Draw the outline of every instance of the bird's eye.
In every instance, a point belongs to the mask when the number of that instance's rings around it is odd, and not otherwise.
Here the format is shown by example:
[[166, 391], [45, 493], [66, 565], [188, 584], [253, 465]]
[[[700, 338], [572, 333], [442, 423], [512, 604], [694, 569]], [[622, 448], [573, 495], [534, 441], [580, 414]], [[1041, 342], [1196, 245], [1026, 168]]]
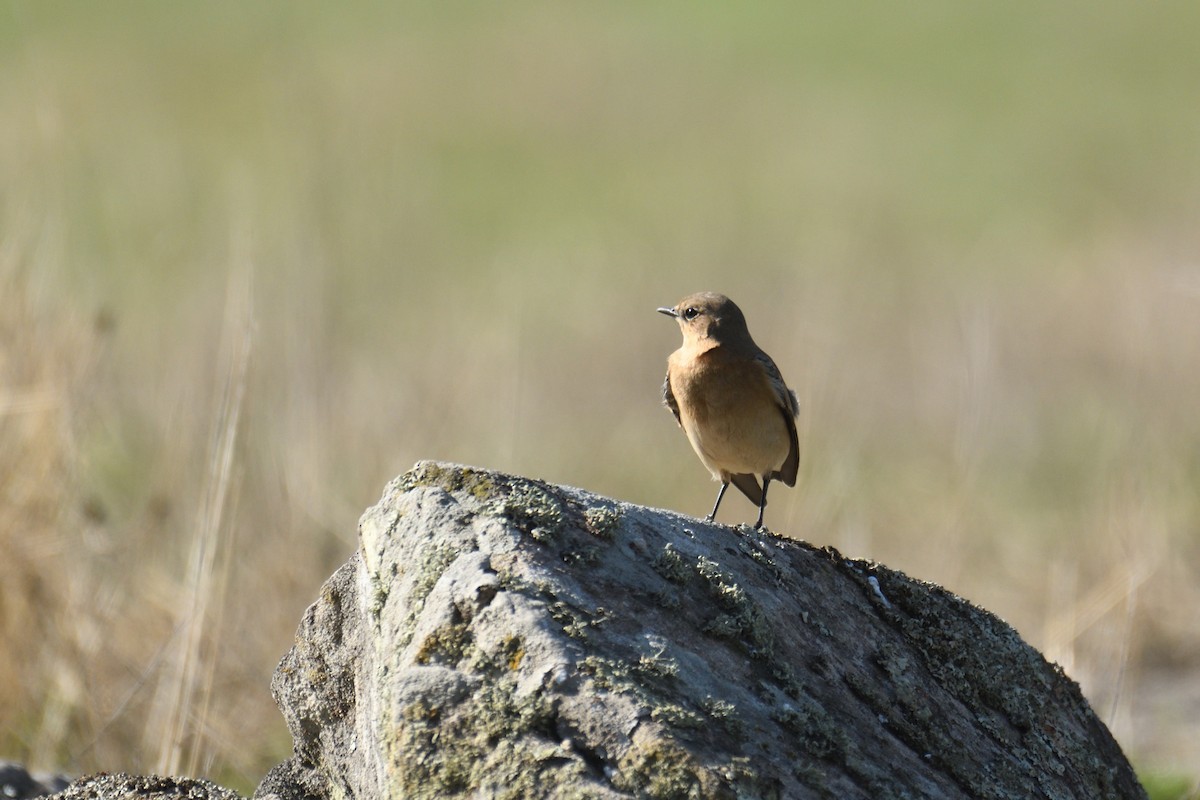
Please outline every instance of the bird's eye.
[[688, 307], [683, 313], [684, 319], [689, 321], [695, 318], [700, 313], [698, 309], [694, 307]]

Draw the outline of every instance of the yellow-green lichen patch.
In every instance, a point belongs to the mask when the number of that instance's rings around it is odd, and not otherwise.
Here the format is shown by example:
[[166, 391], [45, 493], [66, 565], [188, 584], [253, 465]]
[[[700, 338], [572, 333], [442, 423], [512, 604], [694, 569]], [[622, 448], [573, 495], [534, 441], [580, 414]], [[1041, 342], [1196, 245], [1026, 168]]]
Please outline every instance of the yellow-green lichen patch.
[[710, 696], [705, 697], [701, 704], [702, 708], [710, 717], [724, 728], [726, 732], [735, 737], [742, 737], [745, 733], [745, 725], [738, 716], [736, 706], [731, 702]]
[[638, 662], [637, 668], [640, 673], [650, 676], [664, 678], [673, 678], [678, 676], [680, 667], [677, 660], [666, 656], [661, 652], [641, 656]]
[[584, 513], [584, 519], [587, 529], [594, 535], [603, 539], [611, 539], [613, 534], [618, 527], [622, 518], [622, 513], [619, 508], [606, 506], [593, 506], [586, 509]]
[[429, 704], [422, 700], [417, 700], [404, 708], [400, 716], [404, 721], [412, 723], [435, 723], [441, 718], [442, 712], [441, 706]]
[[701, 715], [685, 708], [679, 704], [667, 702], [656, 705], [650, 710], [650, 718], [665, 725], [677, 730], [699, 730], [704, 727], [705, 721]]
[[920, 724], [921, 728], [928, 728], [934, 714], [928, 703], [928, 690], [924, 685], [923, 676], [912, 669], [913, 661], [908, 652], [891, 642], [882, 642], [875, 653], [875, 662], [889, 678], [889, 683], [895, 695], [895, 705], [905, 721], [912, 720]]
[[[899, 612], [888, 616], [914, 646], [910, 650], [921, 654], [921, 664], [940, 685], [973, 711], [978, 725], [997, 741], [1020, 745], [1031, 770], [1047, 774], [1056, 773], [1066, 763], [1095, 763], [1091, 744], [1049, 733], [1039, 722], [1049, 711], [1036, 699], [1053, 685], [1060, 703], [1073, 703], [1083, 716], [1091, 713], [1076, 684], [1066, 679], [1021, 642], [1017, 633], [1009, 626], [942, 589], [881, 570], [877, 572], [886, 580], [885, 592]], [[966, 787], [979, 787], [992, 777], [966, 754], [948, 742], [945, 748], [931, 738], [942, 732], [915, 716], [925, 703], [920, 695], [924, 689], [898, 649], [881, 647], [877, 653], [877, 664], [891, 676], [898, 704], [913, 716], [896, 720], [900, 735], [927, 744], [941, 754], [945, 767]]]
[[588, 655], [578, 663], [578, 669], [581, 674], [591, 677], [597, 688], [608, 690], [624, 689], [629, 685], [628, 670], [614, 660], [595, 655]]
[[695, 762], [687, 751], [671, 741], [654, 740], [643, 745], [633, 747], [621, 760], [611, 782], [616, 788], [653, 800], [696, 800], [713, 796], [706, 791], [713, 782]]
[[419, 560], [411, 567], [414, 572], [413, 581], [406, 599], [406, 612], [399, 645], [404, 648], [411, 640], [416, 620], [423, 609], [425, 600], [446, 570], [459, 554], [458, 549], [448, 544], [441, 544], [434, 547], [419, 550]]
[[500, 654], [497, 660], [502, 662], [510, 672], [518, 669], [524, 660], [526, 653], [525, 645], [520, 636], [512, 636], [505, 639], [501, 648]]
[[576, 549], [563, 550], [560, 555], [564, 563], [574, 566], [583, 566], [587, 567], [596, 565], [600, 557], [600, 549], [594, 546], [587, 546]]
[[572, 638], [580, 640], [586, 640], [588, 636], [588, 628], [599, 625], [602, 619], [596, 618], [562, 601], [551, 601], [548, 606], [548, 610], [552, 619], [560, 625], [565, 633]]
[[701, 714], [667, 698], [673, 693], [670, 687], [677, 681], [679, 666], [675, 660], [659, 655], [642, 656], [637, 662], [592, 655], [585, 657], [578, 665], [579, 673], [590, 677], [596, 688], [624, 695], [631, 699], [655, 721], [675, 731], [695, 731], [705, 728], [705, 719]]
[[791, 664], [772, 658], [770, 662], [771, 676], [788, 696], [794, 699], [800, 697], [804, 690], [803, 685], [798, 677], [794, 668]]
[[509, 520], [541, 544], [550, 545], [565, 526], [564, 506], [554, 494], [532, 481], [520, 480], [515, 482], [491, 503], [490, 510], [495, 514]]
[[425, 638], [414, 657], [417, 664], [439, 663], [447, 665], [454, 665], [464, 658], [471, 643], [472, 636], [468, 625], [460, 622], [448, 624], [438, 628], [431, 634]]
[[783, 572], [774, 558], [762, 549], [765, 545], [757, 538], [757, 532], [748, 537], [739, 539], [739, 550], [747, 554], [750, 558], [768, 569], [777, 577], [783, 576]]
[[322, 663], [317, 663], [305, 671], [303, 676], [306, 684], [316, 687], [320, 687], [324, 686], [331, 676], [326, 665]]
[[621, 659], [590, 655], [578, 663], [579, 672], [591, 678], [597, 688], [629, 695], [644, 706], [650, 706], [654, 704], [650, 691], [643, 683], [634, 678], [639, 675], [640, 666]]
[[525, 695], [517, 695], [515, 679], [510, 676], [506, 676], [484, 682], [474, 698], [480, 709], [480, 718], [476, 721], [478, 733], [485, 737], [488, 743], [494, 743], [515, 733], [534, 732], [545, 734], [555, 741], [551, 727], [553, 717], [551, 707], [542, 694], [535, 692]]
[[386, 605], [390, 591], [390, 584], [376, 578], [372, 578], [370, 584], [370, 598], [368, 604], [368, 611], [372, 619], [377, 623]]
[[495, 489], [495, 483], [490, 473], [456, 465], [448, 465], [430, 461], [418, 463], [415, 467], [401, 477], [401, 488], [406, 491], [421, 487], [438, 487], [451, 494], [465, 492], [475, 498], [481, 500], [488, 498]]
[[673, 583], [682, 585], [692, 577], [692, 571], [680, 552], [675, 548], [674, 544], [668, 542], [654, 559], [651, 566], [660, 576]]
[[563, 751], [554, 730], [552, 707], [540, 693], [518, 696], [515, 681], [506, 674], [506, 668], [493, 663], [494, 674], [462, 701], [446, 708], [432, 708], [419, 701], [404, 708], [390, 751], [392, 763], [392, 796], [429, 800], [492, 787], [487, 796], [514, 798], [537, 796], [548, 769], [553, 768], [560, 781], [564, 770], [582, 775], [587, 767], [581, 762], [572, 766], [572, 757]]
[[849, 744], [845, 732], [826, 711], [806, 694], [801, 694], [798, 698], [778, 705], [772, 710], [771, 718], [792, 736], [805, 753], [815, 758], [843, 761]]
[[457, 548], [447, 544], [440, 544], [434, 547], [421, 550], [419, 559], [415, 566], [416, 574], [408, 598], [409, 604], [422, 604], [447, 568], [454, 560], [458, 553]]
[[703, 556], [698, 556], [695, 568], [696, 573], [704, 582], [710, 594], [724, 610], [713, 618], [705, 627], [705, 631], [716, 637], [746, 642], [750, 642], [752, 654], [761, 657], [769, 657], [774, 640], [774, 636], [764, 614], [758, 605], [732, 577], [715, 562]]

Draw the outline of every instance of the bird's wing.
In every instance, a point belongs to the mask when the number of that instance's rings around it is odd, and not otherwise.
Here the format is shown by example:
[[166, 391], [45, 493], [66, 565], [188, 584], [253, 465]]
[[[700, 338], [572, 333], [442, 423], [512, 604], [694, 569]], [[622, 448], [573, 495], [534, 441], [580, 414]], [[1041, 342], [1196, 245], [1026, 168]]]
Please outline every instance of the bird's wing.
[[782, 466], [772, 477], [780, 479], [789, 486], [794, 486], [797, 478], [799, 461], [799, 452], [798, 433], [795, 420], [799, 412], [798, 400], [794, 392], [788, 388], [774, 362], [764, 353], [760, 351], [755, 358], [762, 368], [774, 393], [788, 431], [790, 441], [788, 454]]
[[762, 505], [763, 495], [762, 490], [759, 485], [756, 476], [748, 473], [730, 474], [730, 481], [757, 506]]
[[789, 452], [780, 470], [773, 475], [789, 486], [795, 486], [797, 478], [799, 462], [799, 452], [798, 433], [794, 415], [785, 411], [783, 415], [787, 426], [790, 438]]
[[776, 397], [777, 404], [791, 417], [797, 416], [799, 411], [798, 401], [794, 392], [787, 387], [780, 372], [774, 362], [766, 353], [759, 351], [755, 356], [755, 360], [763, 370]]
[[671, 387], [669, 370], [664, 379], [662, 390], [663, 402], [665, 406], [671, 410], [680, 426], [682, 425], [679, 406]]

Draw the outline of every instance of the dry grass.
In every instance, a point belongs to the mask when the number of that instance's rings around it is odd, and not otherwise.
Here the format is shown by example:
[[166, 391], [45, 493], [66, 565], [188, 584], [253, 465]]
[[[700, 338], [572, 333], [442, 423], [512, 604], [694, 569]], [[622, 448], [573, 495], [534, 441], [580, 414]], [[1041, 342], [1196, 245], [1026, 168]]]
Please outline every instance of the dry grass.
[[[1200, 160], [1194, 146], [1200, 14], [1183, 2], [1143, 9], [880, 7], [871, 18], [765, 2], [754, 16], [720, 7], [354, 7], [335, 13], [305, 2], [163, 8], [136, 2], [116, 16], [48, 3], [12, 3], [0, 17], [0, 213], [0, 608], [2, 753], [48, 768], [197, 771], [246, 789], [290, 747], [266, 685], [318, 583], [352, 552], [356, 519], [390, 477], [420, 458], [451, 459], [543, 477], [642, 503], [704, 512], [714, 490], [656, 396], [677, 332], [652, 310], [700, 287], [733, 295], [804, 402], [802, 483], [773, 497], [768, 524], [936, 580], [1005, 617], [1078, 679], [1133, 758], [1151, 772], [1194, 774], [1200, 633], [1195, 619], [1200, 487]], [[749, 518], [738, 499], [721, 516]]]

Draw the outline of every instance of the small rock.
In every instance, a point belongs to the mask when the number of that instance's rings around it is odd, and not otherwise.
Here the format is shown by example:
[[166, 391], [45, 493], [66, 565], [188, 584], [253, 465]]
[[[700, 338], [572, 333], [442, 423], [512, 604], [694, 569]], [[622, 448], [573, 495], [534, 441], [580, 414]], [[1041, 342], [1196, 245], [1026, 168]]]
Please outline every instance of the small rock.
[[239, 794], [204, 780], [155, 776], [138, 776], [119, 773], [110, 774], [102, 773], [81, 778], [73, 782], [60, 793], [53, 796], [52, 800], [245, 800]]

